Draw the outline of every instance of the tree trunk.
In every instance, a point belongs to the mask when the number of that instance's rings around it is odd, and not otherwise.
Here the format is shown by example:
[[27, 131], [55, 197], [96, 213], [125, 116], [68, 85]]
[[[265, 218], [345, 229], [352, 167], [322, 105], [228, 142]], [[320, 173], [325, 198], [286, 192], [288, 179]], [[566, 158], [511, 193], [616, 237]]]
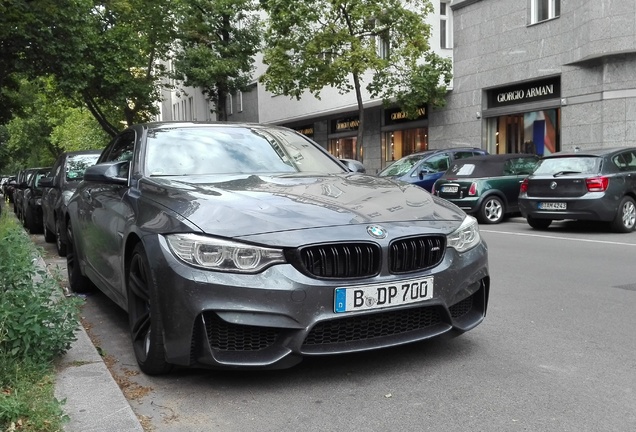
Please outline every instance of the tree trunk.
[[353, 73], [353, 78], [356, 97], [358, 108], [358, 112], [359, 122], [357, 130], [356, 151], [355, 158], [361, 162], [363, 162], [362, 148], [363, 144], [364, 120], [364, 110], [361, 92], [361, 88], [359, 75], [357, 73]]

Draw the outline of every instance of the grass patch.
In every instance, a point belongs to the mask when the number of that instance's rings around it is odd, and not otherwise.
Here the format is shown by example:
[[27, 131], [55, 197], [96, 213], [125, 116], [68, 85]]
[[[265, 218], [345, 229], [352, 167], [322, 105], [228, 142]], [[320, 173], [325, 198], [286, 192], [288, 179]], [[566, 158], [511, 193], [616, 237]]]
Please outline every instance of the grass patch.
[[40, 432], [61, 431], [64, 422], [68, 420], [62, 411], [63, 401], [58, 401], [54, 396], [55, 371], [54, 360], [69, 349], [75, 338], [74, 334], [79, 327], [79, 311], [81, 300], [74, 297], [69, 298], [64, 296], [58, 282], [44, 269], [35, 264], [39, 253], [15, 218], [8, 216], [6, 205], [0, 217], [0, 431], [36, 431]]

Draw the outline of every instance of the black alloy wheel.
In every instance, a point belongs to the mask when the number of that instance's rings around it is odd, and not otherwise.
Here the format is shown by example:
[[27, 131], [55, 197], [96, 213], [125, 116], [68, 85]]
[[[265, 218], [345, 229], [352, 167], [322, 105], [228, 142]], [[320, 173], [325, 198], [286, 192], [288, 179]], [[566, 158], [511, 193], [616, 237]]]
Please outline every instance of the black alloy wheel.
[[75, 293], [83, 293], [91, 291], [93, 287], [92, 283], [86, 276], [81, 273], [81, 271], [76, 253], [76, 245], [74, 242], [74, 238], [70, 221], [70, 219], [67, 224], [67, 237], [68, 241], [66, 258], [68, 279], [70, 290]]
[[615, 219], [611, 223], [613, 231], [620, 233], [627, 233], [633, 231], [636, 224], [636, 205], [634, 199], [628, 196], [624, 196], [619, 205]]
[[545, 230], [551, 225], [552, 221], [551, 219], [539, 219], [528, 216], [527, 219], [528, 224], [533, 228], [539, 230]]
[[157, 288], [152, 277], [151, 270], [143, 245], [139, 242], [134, 249], [128, 265], [127, 284], [129, 323], [134, 352], [140, 369], [148, 375], [158, 375], [168, 373], [173, 366], [166, 362], [163, 341], [163, 324], [157, 296]]
[[67, 245], [65, 241], [62, 237], [62, 231], [61, 224], [59, 219], [55, 218], [55, 232], [54, 236], [56, 244], [56, 248], [59, 256], [63, 257], [67, 256]]

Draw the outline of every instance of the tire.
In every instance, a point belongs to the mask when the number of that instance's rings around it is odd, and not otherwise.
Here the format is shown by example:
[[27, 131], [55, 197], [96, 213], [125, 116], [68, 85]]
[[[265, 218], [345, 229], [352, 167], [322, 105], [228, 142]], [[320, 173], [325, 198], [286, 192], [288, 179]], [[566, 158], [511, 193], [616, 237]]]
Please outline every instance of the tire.
[[147, 375], [158, 375], [167, 373], [173, 368], [165, 359], [165, 352], [163, 342], [163, 327], [162, 318], [157, 296], [157, 288], [151, 273], [151, 269], [143, 246], [140, 242], [133, 250], [127, 269], [126, 283], [128, 298], [128, 304], [129, 324], [134, 352], [140, 369]]
[[615, 219], [611, 223], [612, 230], [619, 233], [627, 233], [633, 231], [636, 224], [636, 204], [633, 198], [626, 196], [621, 199]]
[[42, 229], [45, 241], [45, 242], [50, 243], [56, 242], [55, 241], [55, 233], [49, 231], [45, 221], [43, 221]]
[[74, 242], [74, 238], [70, 221], [68, 221], [67, 228], [67, 239], [68, 239], [66, 260], [67, 262], [67, 268], [69, 287], [72, 293], [84, 293], [92, 291], [93, 286], [90, 280], [86, 276], [82, 274], [76, 254], [76, 245]]
[[41, 228], [37, 226], [35, 222], [36, 217], [32, 208], [28, 207], [27, 207], [25, 211], [25, 227], [31, 234], [35, 234], [39, 233], [40, 229]]
[[59, 219], [55, 218], [55, 231], [54, 238], [56, 245], [57, 252], [60, 257], [64, 257], [67, 256], [67, 245], [65, 240], [62, 236], [62, 230], [61, 225]]
[[485, 224], [498, 224], [503, 220], [505, 212], [503, 200], [497, 196], [493, 195], [487, 197], [483, 202], [480, 208], [478, 213], [478, 217], [479, 221]]
[[552, 221], [551, 219], [537, 219], [530, 216], [528, 216], [527, 219], [528, 224], [534, 229], [540, 230], [544, 230], [546, 229], [551, 225]]

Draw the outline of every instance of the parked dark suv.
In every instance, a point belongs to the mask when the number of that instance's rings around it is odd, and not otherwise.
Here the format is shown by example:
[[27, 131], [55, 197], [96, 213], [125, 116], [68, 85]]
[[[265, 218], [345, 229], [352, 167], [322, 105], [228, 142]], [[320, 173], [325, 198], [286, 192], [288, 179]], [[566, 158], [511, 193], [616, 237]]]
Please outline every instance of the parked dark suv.
[[57, 251], [60, 256], [66, 256], [65, 231], [61, 216], [65, 212], [67, 203], [80, 182], [83, 178], [85, 169], [95, 164], [102, 150], [66, 152], [60, 155], [54, 164], [49, 177], [42, 178], [40, 183], [45, 189], [42, 201], [42, 211], [43, 215], [42, 224], [45, 240], [49, 242], [56, 242]]
[[522, 214], [534, 229], [547, 229], [553, 220], [564, 220], [568, 219], [609, 222], [615, 232], [632, 232], [636, 223], [636, 147], [617, 148], [589, 150], [574, 152], [557, 152], [542, 159], [533, 174], [522, 182], [519, 199], [519, 206]]
[[417, 185], [425, 189], [430, 192], [436, 180], [440, 178], [449, 167], [453, 160], [488, 154], [485, 150], [478, 148], [462, 147], [464, 148], [459, 148], [432, 150], [416, 153], [403, 157], [381, 171], [378, 175], [381, 177], [389, 177]]
[[40, 232], [42, 225], [42, 194], [43, 190], [39, 183], [40, 179], [48, 174], [52, 167], [46, 167], [42, 168], [36, 168], [32, 169], [26, 183], [26, 187], [23, 188], [21, 203], [22, 207], [20, 212], [24, 226], [30, 233], [34, 234]]

